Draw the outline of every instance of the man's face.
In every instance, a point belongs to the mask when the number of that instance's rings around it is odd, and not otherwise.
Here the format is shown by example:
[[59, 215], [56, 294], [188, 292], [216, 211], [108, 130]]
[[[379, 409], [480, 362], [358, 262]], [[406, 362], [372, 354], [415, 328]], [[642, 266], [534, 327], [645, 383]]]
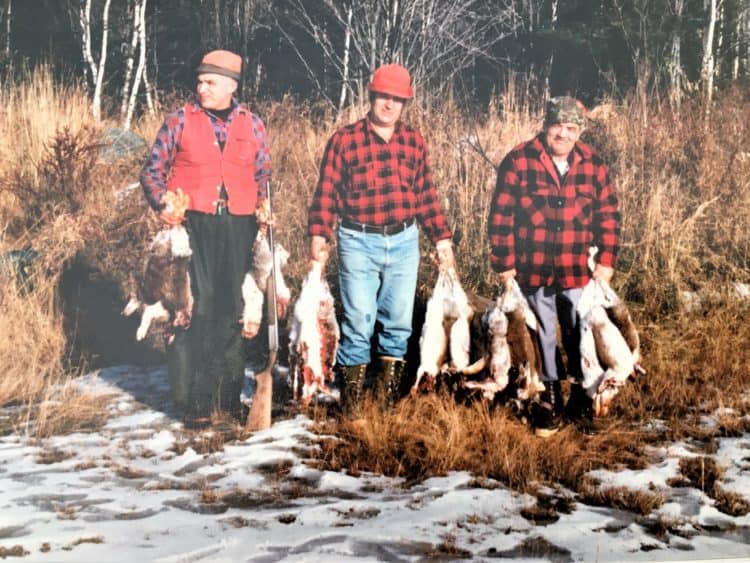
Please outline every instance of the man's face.
[[393, 127], [400, 118], [406, 100], [391, 95], [374, 92], [371, 105], [370, 118], [373, 124], [383, 127]]
[[200, 104], [204, 109], [213, 110], [222, 110], [230, 107], [231, 103], [232, 97], [237, 88], [237, 82], [233, 79], [219, 74], [207, 73], [198, 75], [197, 93]]
[[575, 123], [566, 122], [562, 123], [548, 124], [545, 130], [545, 142], [553, 157], [566, 158], [570, 154], [583, 131], [583, 127]]

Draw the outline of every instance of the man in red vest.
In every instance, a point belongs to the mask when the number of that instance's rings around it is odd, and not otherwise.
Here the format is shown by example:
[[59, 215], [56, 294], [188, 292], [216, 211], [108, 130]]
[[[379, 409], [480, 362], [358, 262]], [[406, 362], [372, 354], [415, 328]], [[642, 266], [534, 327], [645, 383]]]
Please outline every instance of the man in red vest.
[[265, 197], [265, 184], [270, 175], [269, 147], [263, 122], [246, 108], [238, 104], [234, 97], [241, 74], [241, 57], [228, 51], [218, 50], [206, 54], [197, 70], [197, 100], [188, 103], [168, 116], [158, 133], [140, 178], [148, 202], [166, 224], [173, 224], [180, 221], [163, 211], [163, 196], [167, 191], [180, 189], [190, 196], [190, 205], [185, 215], [185, 224], [193, 253], [190, 273], [194, 302], [191, 325], [186, 331], [178, 331], [167, 351], [169, 378], [176, 404], [183, 412], [187, 420], [205, 420], [215, 409], [239, 415], [239, 397], [243, 381], [245, 358], [239, 321], [242, 307], [241, 286], [245, 273], [252, 264], [252, 246], [257, 233], [256, 209]]

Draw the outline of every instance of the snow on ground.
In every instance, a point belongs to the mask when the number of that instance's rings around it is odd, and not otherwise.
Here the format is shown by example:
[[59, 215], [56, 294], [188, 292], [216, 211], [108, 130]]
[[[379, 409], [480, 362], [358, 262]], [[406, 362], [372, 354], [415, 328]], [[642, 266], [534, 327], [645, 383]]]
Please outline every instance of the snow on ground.
[[[695, 488], [670, 488], [665, 482], [678, 474], [678, 458], [693, 455], [684, 443], [653, 450], [655, 463], [646, 471], [591, 472], [604, 485], [661, 491], [668, 500], [649, 519], [662, 517], [675, 525], [663, 536], [650, 535], [639, 518], [632, 513], [576, 503], [572, 512], [545, 526], [523, 519], [520, 510], [535, 505], [535, 498], [502, 488], [477, 488], [470, 474], [456, 473], [405, 489], [400, 481], [368, 473], [359, 477], [313, 469], [304, 463], [315, 446], [306, 416], [277, 421], [271, 428], [245, 439], [226, 443], [222, 452], [203, 454], [190, 447], [189, 434], [174, 417], [164, 370], [122, 366], [93, 373], [80, 381], [85, 390], [114, 394], [109, 406], [113, 416], [101, 431], [54, 437], [39, 441], [14, 433], [0, 439], [0, 556], [24, 550], [25, 560], [42, 561], [370, 561], [489, 560], [497, 558], [562, 561], [651, 561], [746, 560], [750, 557], [750, 515], [733, 518], [714, 509], [712, 500]], [[750, 499], [750, 434], [736, 439], [721, 439], [715, 458], [727, 471], [721, 486]], [[210, 442], [210, 431], [200, 436]]]

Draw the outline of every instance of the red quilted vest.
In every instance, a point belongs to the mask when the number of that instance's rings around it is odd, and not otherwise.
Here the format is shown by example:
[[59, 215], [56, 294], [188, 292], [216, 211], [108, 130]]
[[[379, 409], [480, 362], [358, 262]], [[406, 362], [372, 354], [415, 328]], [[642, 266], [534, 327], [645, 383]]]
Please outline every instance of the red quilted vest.
[[170, 191], [180, 188], [190, 196], [190, 209], [207, 213], [214, 213], [222, 184], [227, 190], [229, 212], [236, 215], [249, 215], [255, 213], [257, 200], [257, 184], [255, 180], [257, 142], [253, 134], [251, 115], [247, 109], [241, 107], [229, 126], [224, 151], [221, 150], [208, 115], [202, 110], [188, 104], [184, 109], [185, 122], [177, 154], [174, 160], [167, 186]]

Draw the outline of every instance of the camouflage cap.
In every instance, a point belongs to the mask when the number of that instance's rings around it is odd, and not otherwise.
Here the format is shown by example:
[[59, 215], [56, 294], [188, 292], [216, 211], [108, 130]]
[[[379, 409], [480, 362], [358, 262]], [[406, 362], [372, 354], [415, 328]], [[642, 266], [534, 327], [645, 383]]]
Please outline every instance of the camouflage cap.
[[581, 102], [570, 96], [558, 96], [550, 99], [547, 104], [545, 116], [545, 124], [568, 123], [574, 123], [584, 127], [586, 123], [586, 111], [584, 106]]

